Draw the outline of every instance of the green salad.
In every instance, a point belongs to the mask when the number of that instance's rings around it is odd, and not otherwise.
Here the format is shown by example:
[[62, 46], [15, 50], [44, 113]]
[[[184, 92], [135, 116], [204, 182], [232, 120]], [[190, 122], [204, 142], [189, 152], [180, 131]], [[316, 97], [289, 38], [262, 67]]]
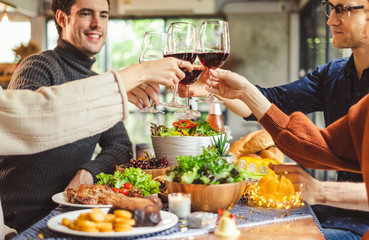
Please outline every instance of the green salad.
[[99, 180], [96, 184], [104, 185], [108, 184], [116, 188], [121, 188], [126, 183], [131, 183], [133, 186], [142, 190], [144, 197], [145, 197], [151, 194], [158, 194], [159, 190], [160, 183], [152, 179], [152, 176], [144, 172], [139, 168], [126, 168], [123, 174], [119, 171], [115, 171], [114, 174], [107, 174], [101, 173], [96, 176]]
[[193, 156], [181, 156], [177, 157], [178, 165], [173, 168], [170, 172], [169, 176], [167, 176], [167, 180], [181, 183], [192, 184], [204, 184], [209, 185], [216, 184], [229, 183], [240, 182], [246, 179], [246, 177], [244, 174], [245, 170], [238, 168], [236, 164], [229, 163], [217, 153], [217, 149], [213, 146], [209, 148], [203, 147], [203, 152], [201, 155]]
[[174, 122], [172, 123], [172, 127], [167, 127], [163, 125], [158, 125], [154, 123], [151, 123], [151, 135], [154, 136], [160, 136], [164, 137], [169, 136], [209, 136], [218, 135], [222, 132], [220, 130], [216, 130], [210, 126], [208, 122], [199, 120], [194, 122], [190, 120], [179, 120], [178, 122]]

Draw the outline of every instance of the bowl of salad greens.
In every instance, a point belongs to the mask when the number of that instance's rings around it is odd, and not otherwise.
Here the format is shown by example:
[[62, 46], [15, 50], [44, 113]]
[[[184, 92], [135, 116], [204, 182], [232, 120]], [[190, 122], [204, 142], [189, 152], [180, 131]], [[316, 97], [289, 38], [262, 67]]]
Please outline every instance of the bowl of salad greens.
[[159, 193], [159, 189], [160, 183], [152, 179], [152, 176], [146, 173], [140, 168], [136, 168], [130, 167], [132, 168], [126, 168], [124, 172], [116, 171], [112, 174], [106, 174], [102, 172], [96, 176], [98, 180], [97, 184], [104, 185], [108, 185], [112, 187], [113, 191], [115, 189], [122, 190], [125, 188], [125, 184], [128, 183], [133, 186], [127, 190], [130, 191], [125, 195], [134, 196], [146, 197], [150, 195]]
[[235, 204], [242, 196], [246, 187], [246, 175], [244, 174], [245, 170], [238, 168], [236, 164], [227, 162], [227, 160], [220, 156], [215, 147], [204, 148], [204, 146], [202, 155], [192, 156], [178, 156], [178, 165], [173, 167], [166, 178], [166, 185], [169, 193], [183, 192], [184, 193], [191, 193], [191, 205], [192, 211], [198, 211], [217, 212], [219, 208], [223, 209], [227, 209]]
[[173, 167], [177, 165], [177, 157], [181, 155], [186, 156], [192, 155], [193, 156], [198, 155], [202, 153], [202, 147], [207, 147], [211, 145], [214, 137], [219, 137], [222, 132], [211, 127], [208, 122], [204, 121], [179, 120], [178, 122], [173, 122], [171, 127], [167, 127], [163, 125], [157, 125], [154, 123], [151, 124], [151, 137], [154, 151], [157, 158], [166, 157], [170, 167]]

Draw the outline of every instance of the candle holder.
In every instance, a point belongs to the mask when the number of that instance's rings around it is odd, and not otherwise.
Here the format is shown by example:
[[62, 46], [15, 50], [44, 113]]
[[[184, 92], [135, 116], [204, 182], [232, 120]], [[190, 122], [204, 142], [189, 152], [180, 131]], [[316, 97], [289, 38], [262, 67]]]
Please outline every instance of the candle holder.
[[178, 218], [183, 219], [187, 217], [191, 212], [191, 194], [189, 193], [170, 193], [169, 195], [168, 193], [168, 198], [169, 212], [174, 213]]

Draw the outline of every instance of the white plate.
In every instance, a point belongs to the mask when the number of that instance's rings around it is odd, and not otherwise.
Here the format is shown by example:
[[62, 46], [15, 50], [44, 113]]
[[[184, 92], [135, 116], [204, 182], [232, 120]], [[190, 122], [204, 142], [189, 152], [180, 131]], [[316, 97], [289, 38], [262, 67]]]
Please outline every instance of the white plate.
[[[61, 214], [50, 219], [47, 223], [48, 228], [55, 231], [67, 234], [75, 235], [79, 236], [96, 237], [108, 238], [109, 237], [118, 237], [135, 236], [153, 233], [168, 229], [176, 225], [178, 221], [178, 217], [172, 213], [164, 211], [160, 211], [161, 216], [162, 220], [158, 225], [151, 227], [133, 227], [132, 231], [124, 232], [105, 232], [97, 233], [78, 231], [72, 230], [61, 224], [62, 219], [65, 218], [72, 220], [76, 219], [81, 213], [91, 212], [91, 209], [81, 210], [73, 211]], [[109, 210], [109, 208], [103, 208], [104, 213], [107, 213]]]
[[60, 204], [66, 206], [74, 207], [85, 208], [100, 207], [98, 208], [107, 207], [112, 207], [112, 205], [91, 205], [79, 204], [71, 203], [68, 201], [67, 194], [66, 192], [61, 192], [52, 196], [52, 199], [55, 203]]

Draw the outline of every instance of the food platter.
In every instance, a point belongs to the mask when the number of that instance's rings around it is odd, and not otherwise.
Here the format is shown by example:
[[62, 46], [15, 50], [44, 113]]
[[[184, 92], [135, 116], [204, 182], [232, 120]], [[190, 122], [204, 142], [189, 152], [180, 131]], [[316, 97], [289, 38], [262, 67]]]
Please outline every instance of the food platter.
[[89, 208], [96, 207], [103, 208], [110, 207], [113, 205], [90, 205], [80, 204], [70, 203], [67, 198], [67, 193], [65, 192], [61, 192], [52, 196], [52, 200], [56, 203], [65, 206], [73, 207], [84, 208]]
[[[47, 223], [48, 228], [52, 230], [57, 232], [79, 236], [107, 238], [112, 237], [122, 237], [135, 236], [153, 233], [168, 229], [176, 225], [178, 221], [178, 217], [173, 214], [169, 212], [164, 211], [160, 211], [161, 216], [162, 220], [158, 225], [151, 227], [133, 227], [132, 231], [122, 232], [102, 232], [98, 233], [94, 232], [90, 232], [76, 231], [68, 228], [61, 223], [62, 219], [65, 218], [72, 220], [76, 219], [81, 213], [91, 212], [91, 209], [85, 209], [83, 210], [78, 210], [64, 213], [54, 217], [50, 219]], [[109, 208], [103, 208], [104, 213], [107, 213], [109, 210]]]

